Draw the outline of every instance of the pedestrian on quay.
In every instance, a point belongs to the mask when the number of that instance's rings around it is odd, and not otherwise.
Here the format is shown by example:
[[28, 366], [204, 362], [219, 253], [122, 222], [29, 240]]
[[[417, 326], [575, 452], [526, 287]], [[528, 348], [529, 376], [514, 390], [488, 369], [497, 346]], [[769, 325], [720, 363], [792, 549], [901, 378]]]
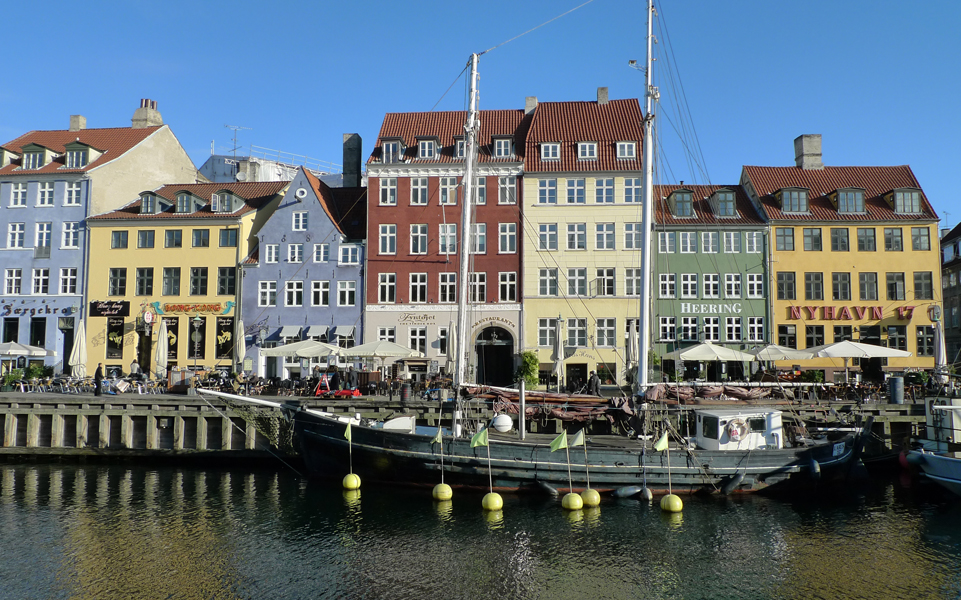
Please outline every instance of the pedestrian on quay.
[[588, 382], [588, 393], [595, 396], [600, 396], [600, 381], [598, 376], [595, 371], [591, 371], [590, 376]]
[[98, 363], [98, 365], [94, 375], [95, 385], [94, 396], [101, 396], [101, 389], [103, 378], [103, 367], [102, 363]]
[[348, 388], [352, 390], [358, 388], [358, 373], [355, 371], [353, 365], [348, 366], [348, 370], [346, 376]]

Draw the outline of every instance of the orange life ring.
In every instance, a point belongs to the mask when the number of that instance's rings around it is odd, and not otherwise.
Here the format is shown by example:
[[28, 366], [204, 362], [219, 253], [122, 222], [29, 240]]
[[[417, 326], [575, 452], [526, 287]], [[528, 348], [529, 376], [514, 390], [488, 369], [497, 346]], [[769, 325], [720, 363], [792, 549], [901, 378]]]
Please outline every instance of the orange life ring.
[[748, 424], [742, 419], [738, 418], [730, 421], [727, 426], [728, 435], [731, 441], [738, 442], [745, 438], [749, 431]]

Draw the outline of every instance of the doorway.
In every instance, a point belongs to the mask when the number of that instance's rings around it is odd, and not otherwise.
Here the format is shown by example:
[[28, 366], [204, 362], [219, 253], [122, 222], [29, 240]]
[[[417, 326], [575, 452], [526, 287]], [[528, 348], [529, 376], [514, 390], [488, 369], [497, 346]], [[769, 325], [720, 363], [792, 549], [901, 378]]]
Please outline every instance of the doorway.
[[514, 339], [511, 333], [505, 329], [491, 326], [484, 329], [478, 334], [475, 344], [476, 358], [476, 382], [481, 385], [510, 386], [514, 381]]
[[586, 362], [578, 364], [566, 364], [566, 374], [567, 388], [569, 392], [580, 392], [586, 388], [588, 377], [588, 370]]

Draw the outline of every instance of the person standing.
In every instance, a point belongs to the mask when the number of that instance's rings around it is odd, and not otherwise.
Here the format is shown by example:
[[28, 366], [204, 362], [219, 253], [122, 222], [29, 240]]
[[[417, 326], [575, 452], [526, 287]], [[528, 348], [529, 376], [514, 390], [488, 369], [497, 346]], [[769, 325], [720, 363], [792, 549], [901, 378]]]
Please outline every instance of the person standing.
[[353, 366], [349, 366], [348, 368], [346, 380], [347, 380], [348, 389], [355, 390], [358, 386], [358, 373], [354, 370]]
[[103, 377], [103, 367], [102, 363], [98, 363], [98, 365], [94, 375], [95, 385], [94, 396], [101, 396], [101, 389]]
[[588, 393], [595, 396], [600, 396], [600, 381], [598, 376], [595, 371], [591, 371], [589, 380], [588, 381]]

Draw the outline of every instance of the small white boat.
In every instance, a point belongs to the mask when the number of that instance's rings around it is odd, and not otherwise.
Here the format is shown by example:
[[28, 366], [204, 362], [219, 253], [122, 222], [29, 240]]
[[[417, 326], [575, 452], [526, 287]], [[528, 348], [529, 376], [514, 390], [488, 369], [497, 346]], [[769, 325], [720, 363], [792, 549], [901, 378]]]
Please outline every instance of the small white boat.
[[908, 456], [909, 463], [919, 466], [923, 471], [926, 477], [930, 478], [957, 495], [961, 495], [961, 452], [932, 452], [922, 449], [909, 451]]

